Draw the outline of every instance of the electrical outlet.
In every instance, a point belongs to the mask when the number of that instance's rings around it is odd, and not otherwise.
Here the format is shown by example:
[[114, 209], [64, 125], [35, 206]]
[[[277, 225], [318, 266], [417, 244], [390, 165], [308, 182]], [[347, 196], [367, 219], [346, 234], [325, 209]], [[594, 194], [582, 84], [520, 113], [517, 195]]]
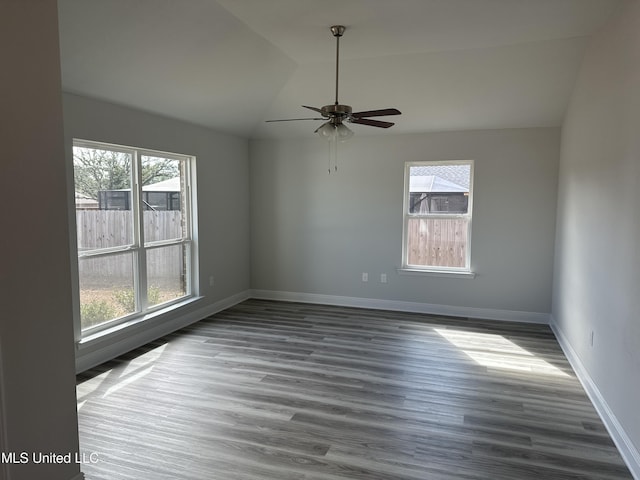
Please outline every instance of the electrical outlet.
[[386, 273], [382, 273], [381, 275], [380, 273], [380, 282], [383, 283], [387, 283], [387, 275]]
[[362, 274], [362, 282], [368, 282], [368, 273], [364, 272]]

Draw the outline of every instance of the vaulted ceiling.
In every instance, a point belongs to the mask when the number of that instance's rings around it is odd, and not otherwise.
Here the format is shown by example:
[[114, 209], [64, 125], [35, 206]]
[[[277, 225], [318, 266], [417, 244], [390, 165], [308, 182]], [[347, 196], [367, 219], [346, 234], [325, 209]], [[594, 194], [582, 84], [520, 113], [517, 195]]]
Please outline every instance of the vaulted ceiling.
[[359, 135], [471, 129], [548, 126], [560, 126], [589, 37], [606, 22], [619, 0], [145, 0], [59, 0], [62, 79], [64, 91], [110, 101], [250, 138], [311, 136], [320, 122], [264, 123], [268, 119], [308, 117], [310, 112], [300, 105], [323, 106], [334, 102], [335, 41], [328, 28], [336, 23], [348, 27], [341, 41], [340, 101], [358, 110], [395, 107], [403, 112], [389, 131], [355, 124], [351, 128]]

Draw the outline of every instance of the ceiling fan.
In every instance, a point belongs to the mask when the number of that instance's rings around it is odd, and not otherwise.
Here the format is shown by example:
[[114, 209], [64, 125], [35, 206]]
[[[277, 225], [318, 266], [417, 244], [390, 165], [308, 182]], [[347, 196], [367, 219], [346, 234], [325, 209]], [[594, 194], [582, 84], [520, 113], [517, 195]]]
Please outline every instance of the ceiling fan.
[[318, 133], [322, 136], [328, 139], [336, 139], [345, 140], [353, 135], [353, 132], [343, 123], [346, 122], [381, 128], [388, 128], [394, 125], [392, 122], [376, 120], [367, 117], [377, 117], [397, 115], [402, 114], [399, 110], [392, 108], [354, 112], [351, 106], [340, 104], [338, 99], [339, 75], [339, 60], [340, 38], [344, 33], [345, 27], [341, 25], [335, 25], [329, 28], [336, 39], [335, 96], [335, 103], [320, 108], [311, 106], [303, 105], [303, 107], [314, 111], [320, 114], [320, 117], [306, 118], [299, 118], [276, 120], [267, 120], [267, 122], [300, 121], [298, 120], [326, 120], [326, 122], [316, 129], [313, 133]]

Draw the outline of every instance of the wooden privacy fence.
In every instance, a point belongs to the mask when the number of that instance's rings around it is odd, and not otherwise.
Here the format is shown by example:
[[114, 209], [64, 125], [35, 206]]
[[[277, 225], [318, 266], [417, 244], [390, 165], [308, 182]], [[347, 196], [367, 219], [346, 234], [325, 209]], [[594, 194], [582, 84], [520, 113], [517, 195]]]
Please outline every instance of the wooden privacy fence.
[[[128, 210], [76, 210], [76, 218], [78, 246], [82, 250], [100, 248], [107, 248], [131, 244], [133, 240], [132, 211]], [[144, 211], [143, 221], [145, 242], [182, 238], [182, 221], [181, 210], [169, 210], [167, 211]]]
[[[132, 212], [127, 210], [76, 210], [78, 246], [80, 250], [115, 247], [131, 244], [133, 240]], [[99, 288], [119, 286], [125, 287], [131, 284], [133, 268], [133, 257], [130, 251], [105, 257], [84, 258], [79, 261], [79, 272], [83, 288]], [[159, 284], [172, 284], [180, 280], [184, 272], [184, 260], [181, 245], [174, 245], [148, 250], [147, 269], [149, 276]], [[145, 211], [143, 219], [145, 242], [182, 238], [182, 220], [180, 211], [172, 211]]]
[[408, 265], [450, 267], [464, 267], [466, 262], [468, 231], [468, 220], [464, 218], [410, 218], [408, 222], [407, 242], [408, 254]]
[[[453, 267], [464, 267], [466, 262], [468, 220], [464, 218], [411, 218], [408, 222], [408, 264], [413, 265]], [[131, 211], [123, 210], [76, 210], [78, 245], [81, 250], [119, 246], [130, 244], [133, 238]], [[108, 262], [98, 259], [87, 259], [80, 262], [80, 276], [86, 284], [99, 284], [101, 279], [108, 277], [111, 285], [120, 281], [127, 283], [132, 277], [132, 258], [130, 252], [121, 255], [110, 257]], [[145, 211], [143, 222], [146, 242], [182, 237], [181, 211]], [[148, 260], [148, 272], [157, 278], [178, 279], [183, 273], [184, 268], [182, 255], [175, 252], [168, 256], [167, 249], [180, 249], [179, 245], [151, 251]]]

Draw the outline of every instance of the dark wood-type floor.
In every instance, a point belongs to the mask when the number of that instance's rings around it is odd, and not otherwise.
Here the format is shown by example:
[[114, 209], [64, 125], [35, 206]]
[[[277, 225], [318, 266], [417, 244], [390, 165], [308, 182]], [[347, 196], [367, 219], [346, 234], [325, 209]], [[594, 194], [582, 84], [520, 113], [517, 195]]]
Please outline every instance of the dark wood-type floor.
[[233, 480], [320, 480], [359, 479], [373, 480], [532, 479], [632, 479], [629, 472], [548, 327], [371, 310], [250, 300], [77, 377], [81, 451], [99, 463], [82, 465], [88, 480], [160, 480], [164, 479]]

